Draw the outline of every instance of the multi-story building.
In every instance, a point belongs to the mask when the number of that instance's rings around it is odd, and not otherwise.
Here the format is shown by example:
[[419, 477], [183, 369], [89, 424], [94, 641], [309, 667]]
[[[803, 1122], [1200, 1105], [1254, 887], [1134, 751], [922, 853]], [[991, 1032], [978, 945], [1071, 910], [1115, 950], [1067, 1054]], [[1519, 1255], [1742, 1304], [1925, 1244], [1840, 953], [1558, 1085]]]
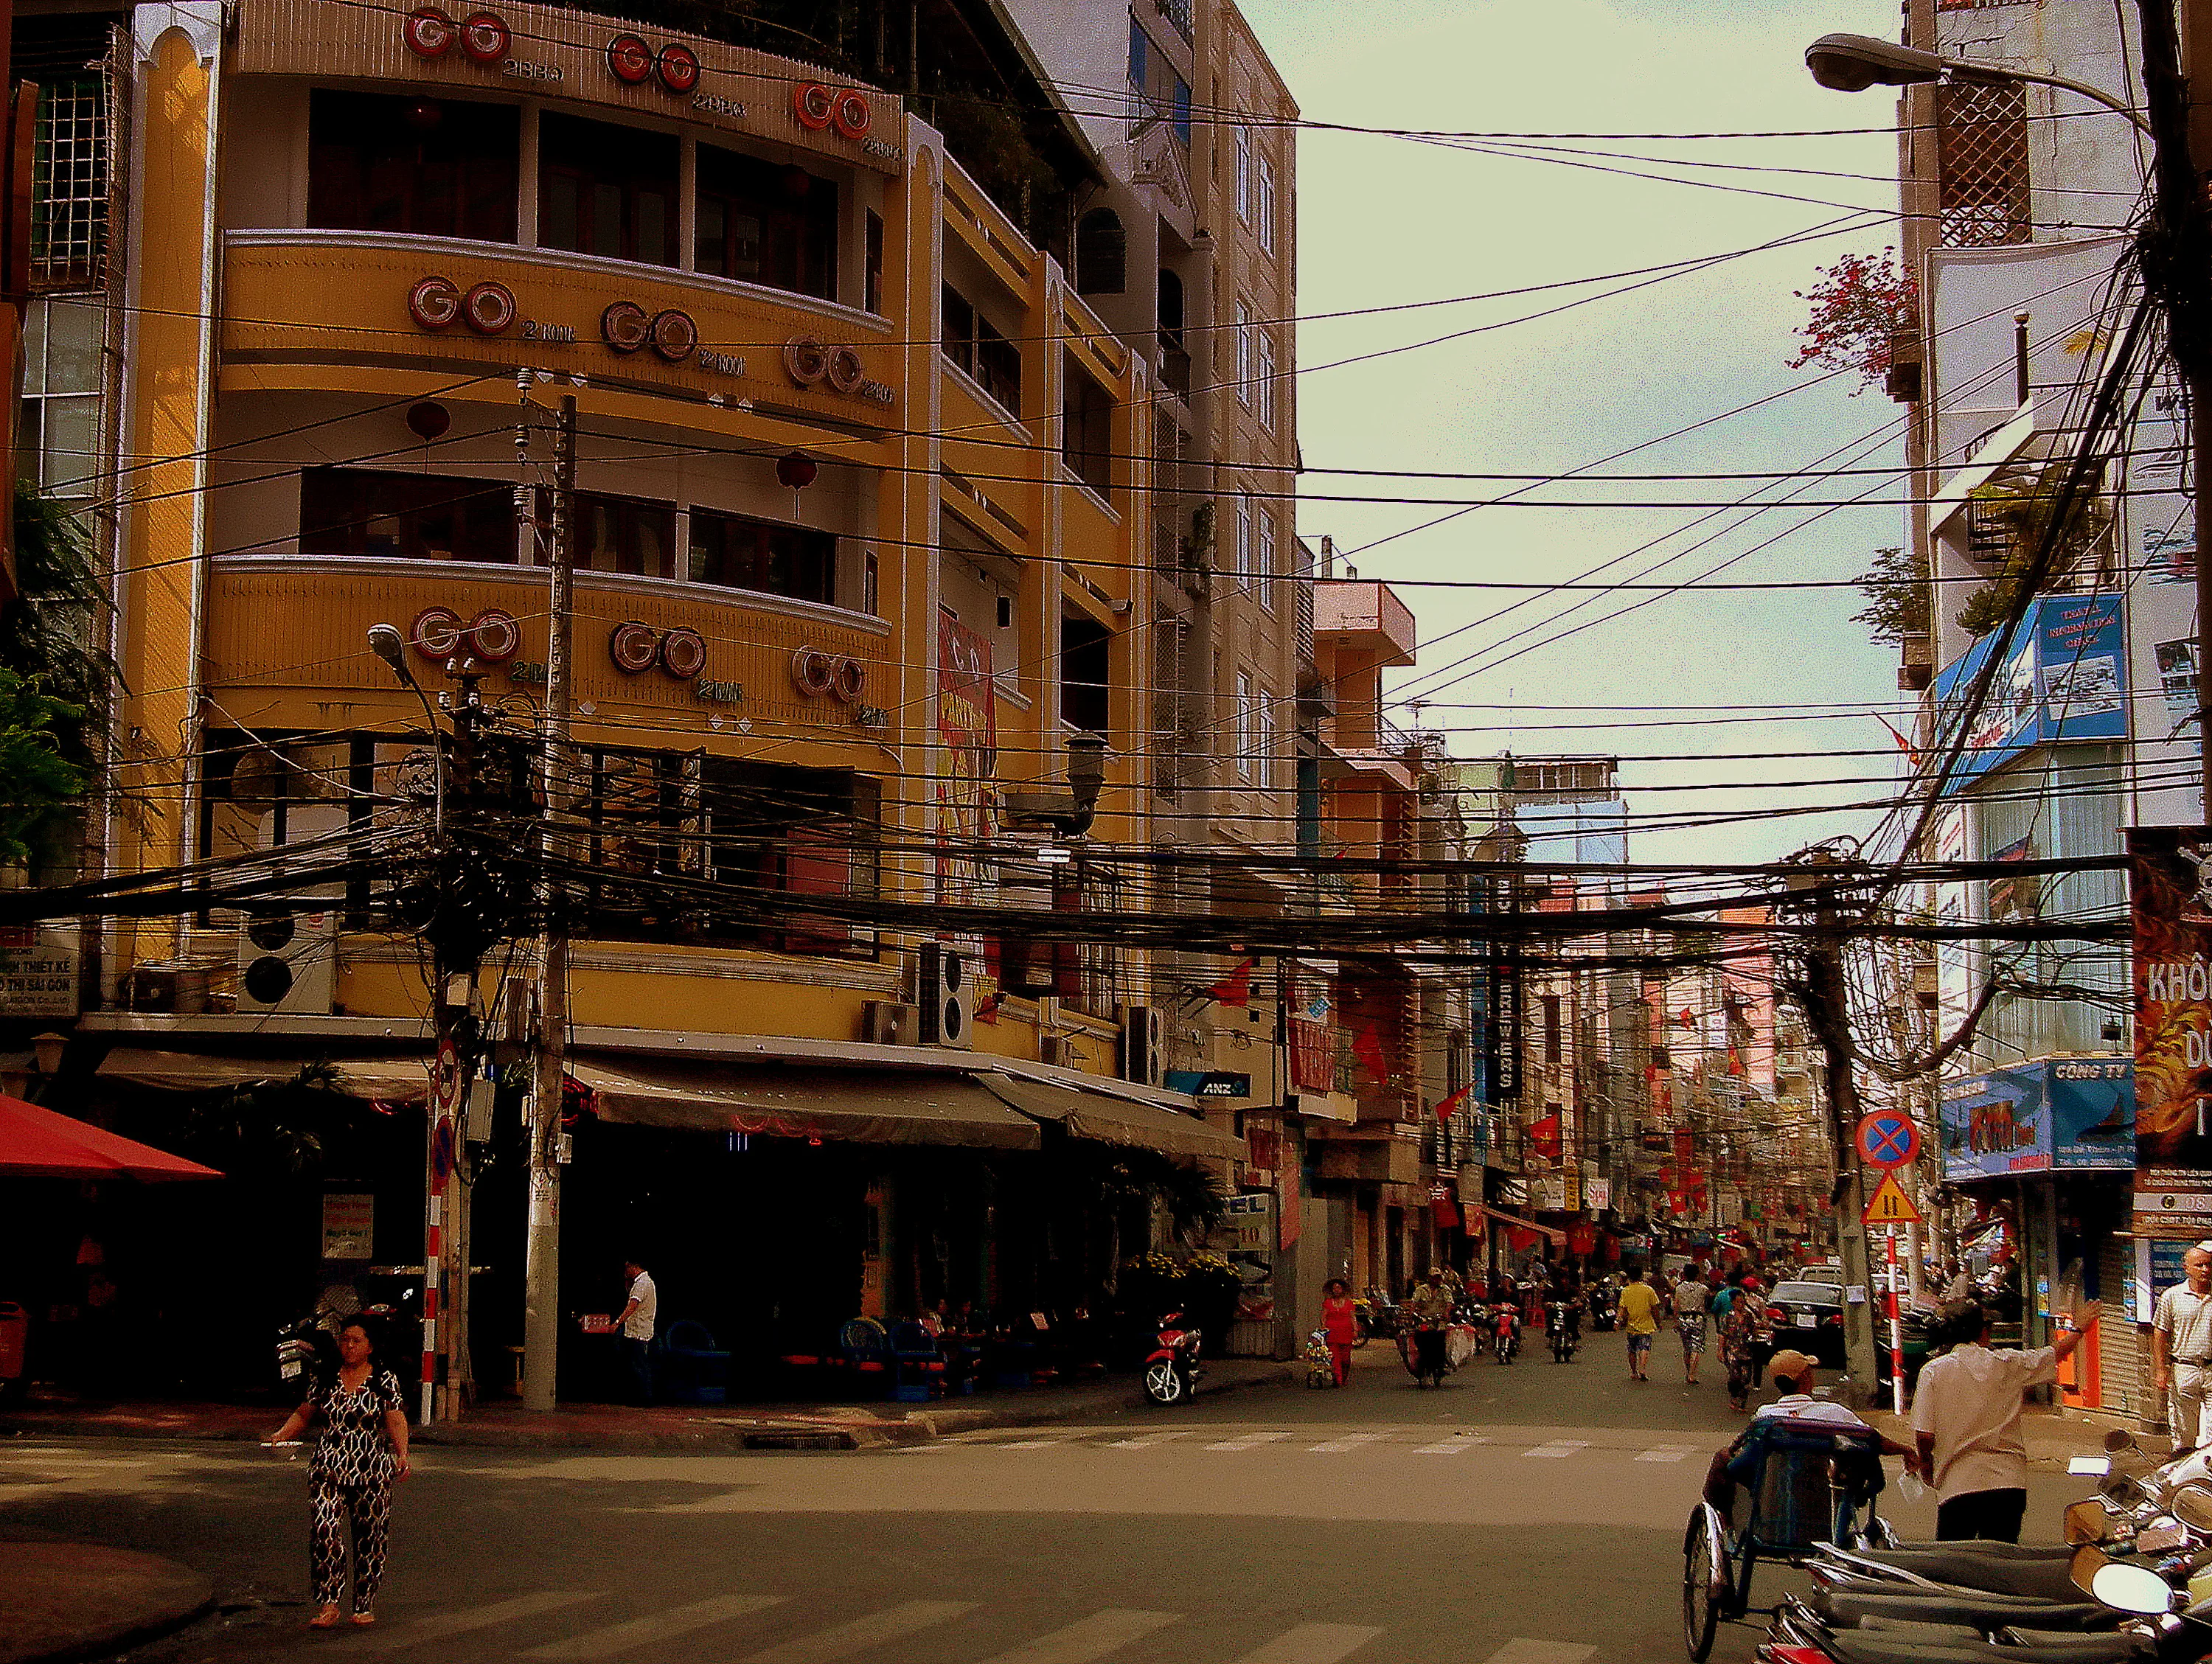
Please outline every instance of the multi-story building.
[[[177, 1129], [185, 1090], [258, 1088], [236, 1133], [237, 1204], [203, 1220], [198, 1259], [262, 1263], [285, 1298], [363, 1262], [421, 1259], [427, 993], [417, 940], [395, 914], [391, 880], [440, 836], [434, 806], [467, 788], [429, 750], [424, 707], [370, 649], [372, 624], [399, 627], [408, 673], [449, 702], [467, 677], [526, 753], [538, 744], [556, 519], [575, 556], [570, 842], [583, 848], [571, 983], [562, 1309], [607, 1310], [623, 1252], [653, 1265], [666, 1319], [693, 1316], [757, 1361], [822, 1352], [842, 1321], [955, 1305], [1051, 1311], [1094, 1302], [1116, 1224], [1145, 1237], [1147, 1212], [1116, 1218], [1091, 1155], [1115, 1143], [1206, 1162], [1232, 1185], [1244, 1145], [1161, 1082], [1159, 982], [1139, 953], [1030, 938], [1018, 913], [1139, 906], [1147, 881], [1112, 852], [1155, 841], [1155, 344], [1134, 350], [922, 119], [870, 84], [747, 47], [527, 3], [454, 18], [435, 7], [185, 3], [18, 25], [82, 58], [84, 119], [52, 126], [53, 254], [70, 211], [105, 285], [41, 311], [28, 401], [49, 489], [84, 495], [112, 565], [122, 697], [105, 860], [117, 874], [344, 847], [353, 865], [286, 910], [291, 937], [219, 901], [185, 918], [110, 921], [70, 1066], [120, 1124]], [[495, 1069], [477, 1096], [473, 1313], [479, 1362], [515, 1337], [521, 1272], [515, 1048], [530, 1046], [527, 962], [497, 950], [473, 994]], [[1254, 677], [1218, 805], [1265, 824], [1258, 714], [1291, 693], [1289, 670], [1244, 649], [1238, 626], [1223, 635], [1222, 689]], [[1106, 742], [1095, 820], [1073, 851], [1025, 807], [1064, 789], [1072, 736]], [[1240, 432], [1289, 431], [1273, 374], [1230, 389]], [[158, 1282], [155, 1213], [101, 1224]], [[288, 1175], [254, 1127], [316, 1138], [320, 1167]], [[574, 399], [574, 490], [555, 471], [557, 407]], [[955, 930], [928, 909], [1005, 908]], [[1249, 569], [1255, 616], [1285, 609]]]
[[[1906, 42], [2001, 72], [1907, 89], [1899, 110], [1905, 258], [1919, 291], [1917, 323], [1898, 341], [1888, 391], [1908, 407], [1909, 555], [1926, 580], [1904, 637], [1900, 686], [1924, 692], [1910, 811], [1923, 858], [2004, 862], [2119, 855], [2127, 826], [2197, 822], [2197, 738], [2182, 720], [2195, 710], [2194, 552], [2183, 477], [2185, 433], [2179, 384], [2149, 356], [2116, 370], [2112, 359], [2138, 296], [2124, 268], [2145, 151], [2127, 117], [2072, 90], [2002, 78], [2006, 69], [2092, 85], [2124, 105], [2138, 95], [2141, 53], [2132, 13], [2094, 16], [2043, 0], [1970, 8], [1916, 0], [1905, 9]], [[2129, 1237], [2132, 1139], [2057, 1157], [2043, 1116], [2043, 1146], [1983, 1150], [1993, 1097], [2053, 1106], [2090, 1057], [2124, 1070], [2120, 1018], [2130, 984], [2125, 954], [2107, 943], [1945, 944], [1925, 977], [1916, 966], [1898, 977], [1899, 1034], [1875, 1040], [1909, 1056], [1978, 1017], [1972, 1041], [1943, 1069], [1944, 1112], [1929, 1116], [1936, 1176], [1973, 1199], [1985, 1224], [2002, 1209], [2034, 1336], [2043, 1333], [2062, 1287], [2101, 1293], [2115, 1312], [2151, 1277], [2146, 1243]], [[1936, 922], [1966, 926], [2125, 913], [2124, 876], [2109, 870], [1931, 886], [1914, 904]], [[2112, 1323], [2102, 1337], [2103, 1394], [2115, 1404], [2139, 1395], [2128, 1323]], [[2094, 422], [2098, 390], [2117, 377], [2118, 421]]]

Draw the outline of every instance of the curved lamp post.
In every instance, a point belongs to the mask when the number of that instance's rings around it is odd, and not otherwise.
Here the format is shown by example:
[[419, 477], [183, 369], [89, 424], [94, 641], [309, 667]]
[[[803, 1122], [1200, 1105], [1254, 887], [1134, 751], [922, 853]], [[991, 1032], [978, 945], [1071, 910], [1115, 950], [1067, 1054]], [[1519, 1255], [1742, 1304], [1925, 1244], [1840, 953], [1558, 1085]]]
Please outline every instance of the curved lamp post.
[[2129, 119], [2146, 137], [2154, 133], [2147, 118], [2127, 104], [2094, 86], [2066, 77], [1948, 58], [1940, 54], [1853, 33], [1832, 33], [1820, 37], [1806, 49], [1805, 62], [1814, 80], [1824, 88], [1844, 92], [1861, 92], [1876, 84], [1900, 86], [1943, 82], [2021, 82], [2051, 86], [2075, 94]]

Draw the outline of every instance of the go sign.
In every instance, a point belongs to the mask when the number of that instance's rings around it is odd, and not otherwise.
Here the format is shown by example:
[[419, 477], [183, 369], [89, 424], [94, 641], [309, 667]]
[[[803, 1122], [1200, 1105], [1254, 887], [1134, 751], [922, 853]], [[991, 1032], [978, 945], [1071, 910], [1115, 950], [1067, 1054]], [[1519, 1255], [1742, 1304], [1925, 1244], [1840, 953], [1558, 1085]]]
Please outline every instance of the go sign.
[[1859, 1156], [1868, 1166], [1887, 1169], [1911, 1165], [1917, 1157], [1919, 1143], [1918, 1132], [1909, 1117], [1897, 1111], [1878, 1111], [1863, 1115], [1857, 1126], [1854, 1141]]

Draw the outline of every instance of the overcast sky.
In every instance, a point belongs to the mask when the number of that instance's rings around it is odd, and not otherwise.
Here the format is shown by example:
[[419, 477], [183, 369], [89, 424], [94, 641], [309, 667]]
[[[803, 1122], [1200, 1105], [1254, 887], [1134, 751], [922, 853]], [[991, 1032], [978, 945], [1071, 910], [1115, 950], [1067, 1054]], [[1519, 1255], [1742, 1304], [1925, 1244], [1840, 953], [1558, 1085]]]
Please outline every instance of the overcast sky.
[[[1778, 392], [1791, 396], [1611, 465], [1613, 472], [1802, 471], [1844, 448], [1860, 467], [1897, 463], [1899, 407], [1875, 389], [1789, 368], [1816, 268], [1897, 242], [1893, 94], [1826, 93], [1803, 71], [1804, 45], [1832, 29], [1894, 36], [1897, 0], [1241, 0], [1308, 120], [1500, 135], [1693, 134], [1873, 128], [1859, 137], [1679, 140], [1545, 138], [1534, 160], [1389, 137], [1306, 131], [1298, 148], [1300, 436], [1307, 467], [1564, 473]], [[1714, 515], [1707, 509], [1485, 507], [1410, 533], [1443, 511], [1327, 501], [1330, 495], [1478, 497], [1513, 489], [1510, 483], [1376, 480], [1310, 471], [1298, 519], [1310, 543], [1328, 533], [1360, 575], [1396, 581], [1419, 622], [1420, 661], [1398, 684], [1435, 702], [1392, 713], [1401, 727], [1447, 730], [1455, 754], [1618, 753], [1632, 816], [1747, 816], [1710, 828], [1637, 833], [1632, 860], [1759, 860], [1875, 821], [1871, 812], [1777, 817], [1793, 806], [1887, 798], [1899, 758], [1874, 711], [1905, 727], [1893, 649], [1867, 641], [1852, 590], [1601, 596], [1422, 587], [1411, 580], [1565, 582], [1613, 562], [1606, 578], [1678, 581], [1733, 559], [1717, 581], [1852, 578], [1901, 533], [1898, 481], [1863, 476], [1809, 484], [1814, 500], [1868, 495], [1870, 507]], [[1870, 228], [1765, 252], [1525, 322], [1511, 321], [1621, 284], [1327, 321], [1316, 314], [1548, 284], [1748, 248], [1866, 214], [1884, 216]], [[1541, 500], [1733, 502], [1753, 481], [1534, 488]], [[1334, 368], [1330, 363], [1480, 326], [1481, 333]], [[1795, 701], [1856, 714], [1796, 720], [1761, 709]], [[1876, 755], [1724, 761], [1721, 754], [1860, 750]], [[1735, 192], [1600, 170], [1621, 168], [1731, 185]], [[1776, 781], [1874, 779], [1808, 790]], [[1632, 157], [1735, 165], [1691, 170]], [[1753, 789], [1660, 791], [1734, 782]]]

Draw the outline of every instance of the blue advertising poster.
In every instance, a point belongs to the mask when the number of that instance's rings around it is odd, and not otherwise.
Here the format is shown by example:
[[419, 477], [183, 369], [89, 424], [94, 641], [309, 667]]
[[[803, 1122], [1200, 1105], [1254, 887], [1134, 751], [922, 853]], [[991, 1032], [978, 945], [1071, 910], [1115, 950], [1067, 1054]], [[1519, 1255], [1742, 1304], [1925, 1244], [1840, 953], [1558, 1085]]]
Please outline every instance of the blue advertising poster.
[[2132, 1171], [2135, 1163], [2133, 1060], [2123, 1058], [2038, 1060], [1948, 1083], [1940, 1111], [1940, 1174], [1947, 1181], [2051, 1169]]
[[[2008, 642], [2008, 652], [1966, 735], [1964, 750], [1949, 780], [1953, 790], [2011, 761], [2038, 744], [2124, 738], [2126, 732], [2125, 659], [2121, 596], [2106, 594], [2039, 598]], [[1995, 633], [1981, 639], [1938, 675], [1936, 691], [1948, 726], [1990, 658], [1998, 638]]]

